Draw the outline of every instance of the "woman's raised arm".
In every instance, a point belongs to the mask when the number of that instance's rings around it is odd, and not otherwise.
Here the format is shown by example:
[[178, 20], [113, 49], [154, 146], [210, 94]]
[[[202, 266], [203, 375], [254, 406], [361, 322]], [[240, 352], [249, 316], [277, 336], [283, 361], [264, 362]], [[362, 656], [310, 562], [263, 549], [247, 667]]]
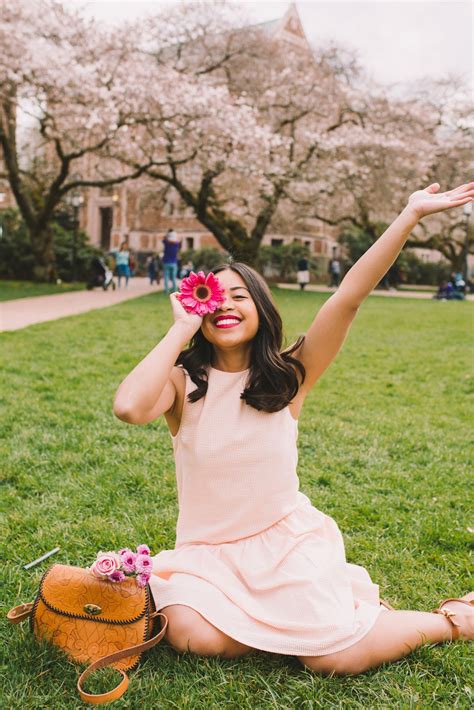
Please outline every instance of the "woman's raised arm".
[[174, 404], [169, 394], [165, 392], [163, 401], [162, 395], [168, 382], [176, 360], [185, 345], [199, 329], [204, 319], [200, 316], [187, 312], [177, 298], [178, 292], [169, 294], [175, 321], [164, 337], [127, 376], [120, 385], [115, 395], [113, 409], [115, 416], [128, 423], [135, 424], [145, 424], [157, 417]]
[[389, 227], [371, 247], [359, 259], [349, 271], [343, 280], [338, 290], [339, 297], [356, 309], [360, 305], [380, 281], [395, 261], [413, 229], [422, 217], [463, 205], [471, 201], [474, 196], [474, 181], [444, 193], [437, 194], [440, 186], [437, 182], [422, 190], [416, 191], [410, 195], [407, 205]]
[[423, 190], [416, 191], [410, 195], [407, 205], [386, 231], [363, 255], [347, 273], [335, 294], [328, 299], [318, 312], [306, 334], [303, 343], [294, 354], [303, 364], [306, 370], [306, 377], [302, 387], [306, 393], [311, 389], [339, 352], [359, 307], [395, 261], [411, 232], [421, 218], [429, 214], [461, 206], [473, 200], [474, 196], [474, 181], [447, 192], [438, 194], [439, 184], [435, 183]]

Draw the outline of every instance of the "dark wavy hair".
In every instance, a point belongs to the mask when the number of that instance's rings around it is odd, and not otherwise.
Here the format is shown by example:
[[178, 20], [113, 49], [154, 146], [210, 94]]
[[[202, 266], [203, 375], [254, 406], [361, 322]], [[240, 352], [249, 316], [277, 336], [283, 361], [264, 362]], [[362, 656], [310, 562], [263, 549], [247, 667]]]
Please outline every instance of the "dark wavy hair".
[[[256, 409], [271, 412], [279, 411], [288, 405], [297, 393], [300, 385], [304, 381], [306, 374], [304, 365], [291, 355], [304, 341], [305, 335], [300, 336], [289, 350], [281, 352], [283, 328], [282, 320], [274, 301], [270, 290], [263, 277], [251, 267], [241, 262], [222, 263], [211, 271], [214, 275], [224, 270], [232, 270], [242, 278], [249, 290], [258, 312], [259, 320], [259, 328], [252, 342], [250, 369], [241, 398], [249, 405]], [[211, 364], [213, 346], [204, 336], [200, 328], [192, 338], [187, 349], [181, 351], [174, 365], [183, 365], [198, 388], [188, 394], [188, 401], [192, 403], [206, 395], [208, 385], [206, 368]], [[296, 369], [302, 379], [299, 384]]]

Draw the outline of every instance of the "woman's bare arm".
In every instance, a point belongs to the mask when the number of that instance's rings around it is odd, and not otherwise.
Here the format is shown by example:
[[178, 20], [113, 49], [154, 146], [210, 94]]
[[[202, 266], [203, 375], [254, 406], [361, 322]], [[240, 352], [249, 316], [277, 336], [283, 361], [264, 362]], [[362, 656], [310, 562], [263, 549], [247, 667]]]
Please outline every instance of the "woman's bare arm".
[[422, 217], [464, 205], [472, 201], [474, 194], [474, 181], [460, 186], [449, 191], [438, 194], [439, 184], [435, 182], [426, 189], [416, 191], [410, 195], [407, 205], [383, 234], [352, 267], [343, 280], [338, 290], [339, 300], [343, 300], [354, 308], [358, 308], [384, 276], [395, 261], [411, 232]]
[[[150, 419], [150, 411], [156, 408], [157, 403], [164, 393], [176, 360], [179, 354], [192, 336], [193, 332], [182, 323], [175, 322], [164, 337], [130, 373], [119, 386], [114, 399], [113, 412], [120, 419], [128, 423], [137, 424], [147, 423]], [[154, 418], [167, 411], [173, 404], [175, 394], [173, 385], [168, 391], [163, 399], [163, 412], [156, 411]]]
[[417, 191], [410, 195], [408, 204], [384, 233], [359, 259], [347, 273], [337, 291], [319, 310], [305, 336], [305, 340], [294, 355], [302, 362], [306, 370], [306, 376], [303, 388], [307, 392], [311, 389], [339, 352], [360, 306], [395, 261], [411, 232], [421, 218], [427, 215], [461, 206], [474, 200], [474, 181], [437, 195], [439, 184], [435, 183], [424, 190]]
[[343, 300], [353, 308], [358, 308], [395, 262], [410, 234], [418, 223], [419, 219], [412, 209], [407, 205], [382, 235], [377, 240], [358, 260], [347, 273], [340, 285], [338, 291], [338, 300]]

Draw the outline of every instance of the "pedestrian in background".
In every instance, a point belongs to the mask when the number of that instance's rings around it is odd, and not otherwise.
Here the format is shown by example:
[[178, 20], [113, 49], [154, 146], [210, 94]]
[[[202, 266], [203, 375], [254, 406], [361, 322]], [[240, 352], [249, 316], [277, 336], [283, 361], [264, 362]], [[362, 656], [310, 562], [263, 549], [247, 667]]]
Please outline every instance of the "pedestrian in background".
[[189, 277], [190, 273], [194, 270], [194, 266], [192, 261], [189, 258], [188, 261], [183, 265], [182, 266], [179, 275], [181, 279], [188, 277]]
[[176, 292], [177, 290], [176, 280], [178, 271], [178, 261], [177, 256], [181, 246], [181, 242], [174, 230], [169, 229], [166, 234], [163, 240], [164, 248], [163, 259], [164, 293], [168, 294], [170, 291], [168, 287], [168, 282], [171, 278], [172, 286], [172, 292]]
[[157, 267], [156, 256], [153, 254], [148, 257], [147, 264], [147, 268], [148, 276], [150, 280], [150, 285], [153, 285], [154, 281], [158, 284], [157, 275], [158, 271]]
[[297, 281], [300, 285], [300, 290], [304, 290], [305, 285], [310, 281], [308, 261], [304, 256], [298, 260], [297, 269]]
[[339, 260], [336, 255], [336, 249], [337, 248], [333, 247], [333, 254], [332, 258], [329, 263], [328, 267], [329, 277], [330, 275], [329, 287], [338, 287], [339, 285], [341, 273], [341, 265]]
[[115, 257], [116, 263], [116, 267], [118, 279], [118, 288], [121, 289], [121, 281], [122, 277], [125, 277], [125, 286], [127, 289], [130, 275], [130, 254], [128, 244], [125, 240], [120, 246], [119, 251], [114, 251], [112, 252]]

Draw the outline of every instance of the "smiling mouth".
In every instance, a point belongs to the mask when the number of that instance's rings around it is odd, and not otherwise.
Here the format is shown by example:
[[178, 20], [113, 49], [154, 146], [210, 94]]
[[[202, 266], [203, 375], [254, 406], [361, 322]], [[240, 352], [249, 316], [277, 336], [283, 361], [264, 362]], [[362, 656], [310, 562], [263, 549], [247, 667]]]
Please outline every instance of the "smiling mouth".
[[235, 319], [223, 319], [213, 324], [215, 327], [223, 329], [224, 328], [230, 328], [238, 326], [241, 322]]

